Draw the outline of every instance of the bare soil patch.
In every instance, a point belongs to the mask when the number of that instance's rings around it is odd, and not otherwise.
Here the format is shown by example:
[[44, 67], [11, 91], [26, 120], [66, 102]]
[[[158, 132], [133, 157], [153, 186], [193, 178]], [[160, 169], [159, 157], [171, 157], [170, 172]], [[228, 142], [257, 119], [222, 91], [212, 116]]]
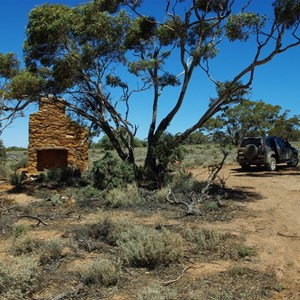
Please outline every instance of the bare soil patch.
[[[300, 220], [299, 216], [300, 204], [300, 187], [299, 183], [300, 175], [300, 168], [294, 169], [283, 166], [278, 167], [277, 171], [273, 172], [267, 171], [262, 168], [254, 168], [248, 172], [242, 172], [238, 167], [232, 166], [225, 166], [221, 172], [224, 177], [228, 178], [227, 183], [229, 187], [243, 191], [254, 191], [261, 196], [261, 200], [246, 202], [242, 204], [242, 208], [247, 210], [247, 215], [233, 218], [230, 222], [218, 222], [214, 223], [215, 228], [220, 228], [234, 234], [238, 234], [244, 236], [246, 245], [257, 249], [257, 258], [246, 263], [251, 268], [268, 271], [273, 270], [285, 288], [280, 294], [275, 295], [272, 299], [300, 299]], [[201, 176], [198, 176], [199, 179], [205, 178], [205, 173]]]

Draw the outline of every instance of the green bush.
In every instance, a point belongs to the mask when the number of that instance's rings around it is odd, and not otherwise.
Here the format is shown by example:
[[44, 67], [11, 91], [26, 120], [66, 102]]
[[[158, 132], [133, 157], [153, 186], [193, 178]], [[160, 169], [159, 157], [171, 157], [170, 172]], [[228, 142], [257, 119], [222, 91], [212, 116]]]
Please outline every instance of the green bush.
[[22, 182], [24, 178], [24, 174], [15, 172], [11, 174], [9, 180], [10, 184], [14, 186], [16, 189], [20, 189], [22, 186]]
[[10, 169], [6, 162], [2, 161], [0, 161], [0, 176], [5, 179], [9, 180], [11, 172], [12, 171], [11, 168]]
[[16, 220], [16, 218], [11, 217], [13, 216], [5, 215], [1, 215], [0, 220], [0, 233], [3, 234], [4, 234], [11, 231], [11, 228], [13, 228], [13, 225]]
[[12, 169], [15, 171], [21, 168], [25, 168], [27, 167], [27, 163], [28, 163], [27, 157], [24, 157], [20, 159], [12, 164]]
[[65, 167], [67, 168], [58, 168], [50, 169], [43, 173], [42, 172], [37, 180], [38, 182], [42, 182], [51, 183], [61, 186], [66, 186], [83, 185], [85, 184], [81, 178], [81, 170], [70, 167]]
[[136, 267], [145, 267], [152, 269], [162, 265], [165, 266], [177, 261], [182, 257], [182, 240], [180, 235], [165, 229], [162, 229], [161, 231], [139, 225], [136, 225], [129, 230], [123, 230], [119, 235], [116, 242], [120, 248], [125, 262], [130, 265]]
[[38, 264], [36, 260], [22, 256], [12, 259], [4, 265], [0, 260], [0, 298], [7, 300], [19, 300], [30, 299], [29, 294], [34, 291], [37, 285], [39, 273], [38, 270]]
[[59, 239], [51, 239], [47, 241], [42, 241], [42, 240], [25, 235], [15, 239], [12, 245], [11, 249], [12, 253], [19, 256], [24, 254], [33, 253], [38, 254], [39, 258], [39, 262], [43, 265], [58, 260], [64, 256], [63, 251], [65, 247], [65, 243], [64, 243]]
[[190, 228], [186, 228], [183, 233], [184, 238], [189, 242], [195, 245], [198, 250], [203, 251], [212, 251], [214, 250], [221, 244], [222, 240], [222, 236], [218, 231], [195, 228], [195, 229]]
[[14, 241], [11, 247], [11, 250], [14, 255], [20, 255], [37, 252], [43, 247], [44, 243], [42, 240], [31, 237], [32, 236], [24, 235], [26, 236], [21, 236], [18, 238], [14, 239]]
[[6, 149], [4, 145], [2, 140], [0, 140], [0, 162], [6, 161], [7, 158], [7, 154]]
[[116, 208], [121, 207], [128, 207], [139, 202], [140, 202], [139, 194], [138, 192], [138, 188], [134, 185], [127, 185], [127, 187], [122, 189], [118, 188], [114, 188], [110, 190], [106, 193], [104, 198], [105, 200], [105, 204], [112, 207]]
[[238, 255], [242, 258], [243, 258], [256, 255], [256, 250], [250, 247], [243, 246], [238, 249]]
[[83, 282], [87, 285], [95, 285], [93, 284], [102, 285], [108, 287], [117, 284], [118, 281], [121, 274], [121, 262], [113, 262], [106, 259], [102, 259], [98, 258], [98, 259], [94, 261], [79, 269], [79, 274]]
[[104, 156], [101, 160], [95, 162], [91, 171], [92, 181], [95, 187], [102, 190], [109, 188], [117, 188], [126, 186], [128, 183], [132, 183], [135, 179], [135, 175], [134, 166], [122, 161], [109, 152], [106, 152]]
[[13, 235], [16, 239], [17, 238], [23, 235], [27, 234], [28, 230], [28, 227], [26, 225], [22, 224], [16, 224], [13, 228]]
[[88, 185], [86, 186], [81, 188], [76, 191], [75, 197], [78, 199], [84, 200], [82, 199], [88, 200], [92, 199], [97, 198], [101, 199], [103, 197], [101, 196], [103, 193], [93, 186], [92, 185]]
[[55, 261], [63, 257], [63, 250], [65, 246], [65, 244], [59, 239], [51, 239], [50, 241], [44, 242], [40, 250], [40, 262], [42, 265], [45, 264], [50, 263], [53, 261]]
[[132, 230], [135, 226], [130, 219], [126, 218], [121, 218], [116, 220], [111, 218], [106, 217], [101, 220], [97, 223], [91, 225], [89, 229], [89, 236], [93, 237], [94, 239], [98, 239], [110, 245], [111, 245], [115, 246], [120, 235], [124, 232]]
[[163, 168], [165, 170], [166, 170], [169, 164], [174, 162], [177, 161], [181, 162], [183, 160], [185, 151], [183, 146], [179, 145], [175, 147], [174, 146], [174, 141], [176, 137], [169, 133], [163, 133], [160, 137], [156, 144], [152, 149], [153, 152], [158, 162]]

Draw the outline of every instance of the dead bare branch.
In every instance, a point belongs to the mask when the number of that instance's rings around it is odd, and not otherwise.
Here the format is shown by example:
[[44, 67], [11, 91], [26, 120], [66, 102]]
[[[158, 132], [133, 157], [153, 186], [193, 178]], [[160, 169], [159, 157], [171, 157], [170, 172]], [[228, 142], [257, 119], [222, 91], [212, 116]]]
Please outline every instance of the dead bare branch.
[[180, 280], [183, 276], [186, 271], [192, 268], [197, 268], [193, 266], [189, 266], [185, 268], [182, 271], [181, 275], [175, 279], [167, 281], [162, 283], [162, 285], [167, 286], [172, 284]]
[[37, 221], [39, 222], [35, 225], [38, 226], [41, 224], [48, 226], [48, 222], [47, 224], [45, 221], [38, 217], [37, 216], [27, 215], [18, 214], [12, 211], [14, 209], [20, 207], [16, 205], [17, 206], [4, 207], [6, 206], [2, 205], [0, 207], [0, 215], [10, 215], [14, 216], [18, 219], [25, 218], [32, 219]]

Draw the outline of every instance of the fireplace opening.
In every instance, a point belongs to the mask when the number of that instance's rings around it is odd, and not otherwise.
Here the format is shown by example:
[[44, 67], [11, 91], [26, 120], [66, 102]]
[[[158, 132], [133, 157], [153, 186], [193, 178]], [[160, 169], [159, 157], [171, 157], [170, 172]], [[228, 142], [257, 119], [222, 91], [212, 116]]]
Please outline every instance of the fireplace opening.
[[68, 155], [68, 150], [64, 149], [41, 149], [37, 150], [37, 171], [43, 171], [47, 169], [64, 168], [68, 167], [68, 159], [67, 161]]

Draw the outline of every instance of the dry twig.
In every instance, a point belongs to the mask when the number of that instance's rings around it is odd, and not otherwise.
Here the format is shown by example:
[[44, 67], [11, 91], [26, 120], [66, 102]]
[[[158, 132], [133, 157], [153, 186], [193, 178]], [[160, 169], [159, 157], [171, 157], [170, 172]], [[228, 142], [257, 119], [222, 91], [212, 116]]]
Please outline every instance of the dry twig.
[[178, 281], [182, 278], [184, 274], [187, 270], [192, 268], [196, 268], [197, 267], [189, 266], [185, 268], [182, 271], [181, 275], [175, 279], [167, 281], [162, 283], [162, 285], [167, 286], [172, 284]]

